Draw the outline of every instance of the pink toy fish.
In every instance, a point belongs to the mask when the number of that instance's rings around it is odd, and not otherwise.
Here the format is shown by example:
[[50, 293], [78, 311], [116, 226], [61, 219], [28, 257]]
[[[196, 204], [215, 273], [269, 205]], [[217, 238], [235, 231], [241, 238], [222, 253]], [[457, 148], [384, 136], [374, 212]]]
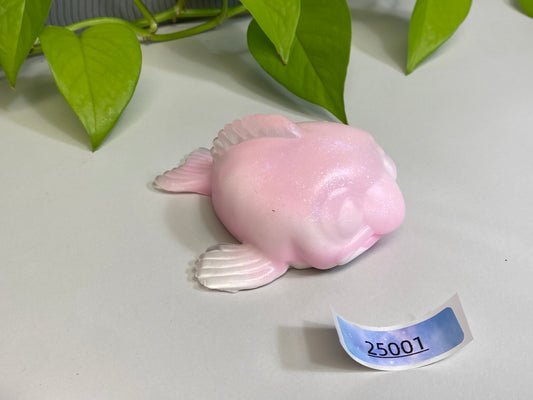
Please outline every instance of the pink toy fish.
[[155, 186], [170, 192], [194, 192], [211, 196], [214, 209], [221, 222], [243, 244], [221, 244], [207, 249], [197, 260], [195, 274], [199, 282], [206, 287], [231, 292], [259, 287], [271, 282], [286, 272], [289, 267], [326, 269], [349, 262], [369, 248], [384, 234], [395, 230], [404, 219], [405, 209], [403, 197], [395, 181], [396, 171], [395, 165], [368, 133], [342, 124], [327, 122], [311, 122], [295, 123], [279, 115], [256, 115], [245, 117], [225, 126], [214, 141], [211, 150], [201, 148], [191, 153], [184, 164], [155, 178]]

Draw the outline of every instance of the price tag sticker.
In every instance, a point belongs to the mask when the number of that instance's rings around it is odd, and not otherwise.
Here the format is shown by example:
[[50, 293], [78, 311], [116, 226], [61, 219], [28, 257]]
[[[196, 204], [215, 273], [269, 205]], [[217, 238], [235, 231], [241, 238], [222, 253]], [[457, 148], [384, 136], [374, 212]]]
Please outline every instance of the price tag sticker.
[[436, 362], [453, 354], [473, 340], [459, 297], [455, 295], [429, 316], [413, 323], [377, 328], [364, 326], [349, 322], [333, 311], [337, 332], [342, 346], [349, 355], [357, 362], [370, 368], [384, 370], [397, 370], [415, 368]]

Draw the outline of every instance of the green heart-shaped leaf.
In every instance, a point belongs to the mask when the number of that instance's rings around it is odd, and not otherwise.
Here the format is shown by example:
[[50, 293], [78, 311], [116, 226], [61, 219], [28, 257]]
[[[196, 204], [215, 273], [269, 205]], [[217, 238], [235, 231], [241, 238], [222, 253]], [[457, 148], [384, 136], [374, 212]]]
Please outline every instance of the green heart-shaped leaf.
[[0, 63], [11, 86], [15, 87], [17, 74], [22, 64], [28, 55], [37, 37], [43, 26], [49, 11], [52, 0], [0, 0]]
[[262, 30], [273, 44], [281, 59], [284, 64], [288, 62], [300, 14], [300, 0], [271, 0], [267, 2], [263, 0], [241, 0], [242, 4], [248, 9]]
[[249, 51], [265, 71], [289, 90], [298, 96], [310, 102], [321, 106], [330, 111], [343, 122], [347, 122], [344, 104], [344, 85], [349, 60], [351, 37], [351, 15], [345, 0], [302, 0], [300, 17], [290, 58], [286, 65], [281, 64], [274, 47], [255, 20], [250, 23], [247, 35]]
[[519, 0], [519, 2], [523, 9], [527, 15], [533, 18], [533, 0]]
[[417, 0], [413, 11], [411, 17], [409, 28], [407, 72], [408, 74], [428, 56], [450, 38], [466, 17], [471, 7], [472, 0]]
[[40, 36], [40, 41], [56, 83], [61, 93], [82, 122], [90, 137], [93, 150], [97, 149], [106, 136], [113, 127], [132, 97], [140, 74], [142, 58], [138, 39], [131, 29], [123, 25], [115, 24], [102, 24], [87, 29], [79, 37], [68, 29], [54, 26], [45, 27]]

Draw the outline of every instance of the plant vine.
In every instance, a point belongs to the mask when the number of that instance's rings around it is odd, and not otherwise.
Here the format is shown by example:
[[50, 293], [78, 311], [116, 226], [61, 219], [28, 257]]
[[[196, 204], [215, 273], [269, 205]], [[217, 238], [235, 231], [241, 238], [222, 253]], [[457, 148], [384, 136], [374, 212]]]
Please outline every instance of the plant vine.
[[[223, 0], [221, 8], [186, 9], [186, 1], [182, 0], [177, 1], [175, 6], [166, 10], [153, 14], [149, 11], [142, 0], [132, 0], [143, 15], [143, 18], [131, 21], [115, 17], [101, 17], [91, 18], [84, 20], [65, 26], [65, 28], [73, 32], [79, 31], [97, 25], [110, 23], [126, 25], [138, 36], [142, 39], [148, 41], [155, 41], [159, 42], [170, 41], [195, 35], [212, 29], [221, 24], [228, 19], [240, 15], [248, 13], [248, 10], [242, 5], [228, 7], [228, 0]], [[168, 22], [175, 23], [180, 19], [186, 20], [199, 19], [205, 19], [209, 19], [193, 27], [171, 33], [157, 34], [160, 24]], [[37, 54], [42, 52], [42, 48], [38, 40], [29, 52], [32, 54]]]

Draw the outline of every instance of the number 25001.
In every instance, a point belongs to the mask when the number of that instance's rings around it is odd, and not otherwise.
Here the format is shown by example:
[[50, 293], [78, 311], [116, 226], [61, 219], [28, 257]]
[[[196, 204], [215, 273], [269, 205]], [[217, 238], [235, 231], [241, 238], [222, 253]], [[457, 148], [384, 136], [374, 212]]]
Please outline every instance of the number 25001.
[[369, 341], [364, 341], [371, 346], [368, 351], [368, 355], [372, 357], [385, 358], [394, 358], [405, 357], [421, 353], [430, 349], [424, 347], [420, 338], [421, 337], [416, 337], [411, 340], [404, 340], [399, 343], [393, 342], [389, 342], [385, 348], [385, 343], [373, 343]]

